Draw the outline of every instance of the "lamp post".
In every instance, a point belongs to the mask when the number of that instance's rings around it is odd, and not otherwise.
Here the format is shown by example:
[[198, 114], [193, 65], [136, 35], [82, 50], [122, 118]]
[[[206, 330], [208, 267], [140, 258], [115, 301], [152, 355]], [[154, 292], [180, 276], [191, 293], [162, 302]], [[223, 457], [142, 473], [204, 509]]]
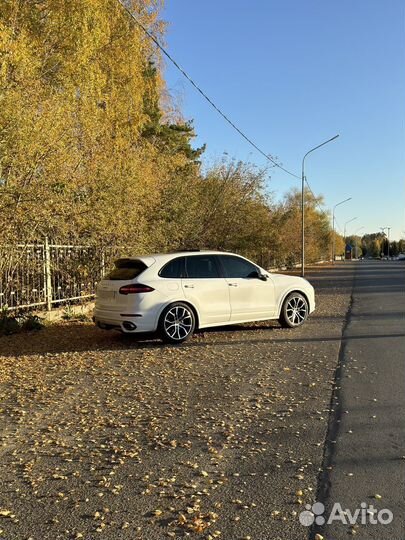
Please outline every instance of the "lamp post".
[[305, 275], [305, 178], [305, 160], [308, 155], [314, 151], [331, 142], [339, 137], [339, 135], [335, 135], [335, 136], [327, 140], [313, 148], [308, 151], [304, 156], [302, 160], [302, 174], [301, 178], [302, 182], [301, 205], [301, 216], [302, 220], [301, 229], [302, 236], [301, 243], [301, 276], [304, 277]]
[[386, 228], [388, 232], [387, 236], [388, 248], [387, 252], [388, 260], [390, 257], [390, 231], [391, 227], [387, 227], [389, 226], [385, 227], [380, 227], [380, 228], [383, 232], [385, 235], [385, 230]]
[[336, 263], [335, 262], [335, 209], [340, 205], [351, 200], [352, 198], [350, 197], [334, 205], [333, 210], [333, 221], [332, 219], [333, 224], [333, 228], [332, 247], [332, 264]]
[[391, 227], [387, 227], [388, 231], [388, 259], [390, 259], [390, 233]]
[[[355, 240], [355, 258], [358, 259], [358, 247], [357, 240]], [[364, 227], [364, 226], [357, 228], [353, 235], [354, 236], [356, 236], [359, 231], [365, 228]]]
[[346, 229], [347, 225], [357, 219], [357, 217], [355, 217], [351, 219], [346, 222], [344, 226], [344, 238], [346, 242]]
[[346, 258], [346, 226], [350, 223], [357, 219], [357, 217], [355, 217], [351, 219], [346, 222], [344, 226], [344, 233], [345, 249], [345, 260]]

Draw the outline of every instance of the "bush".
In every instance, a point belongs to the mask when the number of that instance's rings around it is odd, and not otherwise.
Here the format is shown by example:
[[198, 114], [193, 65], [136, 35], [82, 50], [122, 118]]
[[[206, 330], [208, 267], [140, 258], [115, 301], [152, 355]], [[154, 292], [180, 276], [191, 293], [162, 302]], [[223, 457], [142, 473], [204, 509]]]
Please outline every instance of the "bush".
[[18, 320], [13, 316], [7, 315], [7, 312], [2, 312], [0, 319], [0, 335], [8, 335], [21, 332], [21, 329]]
[[88, 314], [84, 313], [80, 313], [74, 310], [73, 305], [73, 304], [68, 303], [63, 310], [62, 319], [66, 321], [75, 322], [90, 322], [91, 318]]
[[42, 329], [44, 325], [43, 324], [42, 319], [38, 316], [34, 314], [25, 314], [20, 322], [21, 330], [24, 331], [38, 331]]
[[37, 331], [43, 327], [42, 319], [36, 315], [28, 312], [18, 312], [10, 315], [5, 308], [0, 315], [0, 335], [9, 335], [22, 332]]

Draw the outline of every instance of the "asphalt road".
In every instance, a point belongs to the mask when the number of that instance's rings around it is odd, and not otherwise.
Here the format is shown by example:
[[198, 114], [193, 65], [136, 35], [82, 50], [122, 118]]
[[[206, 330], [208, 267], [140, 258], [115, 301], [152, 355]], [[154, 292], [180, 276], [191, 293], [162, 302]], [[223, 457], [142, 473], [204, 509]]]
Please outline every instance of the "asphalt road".
[[[292, 330], [280, 329], [276, 323], [228, 327], [200, 334], [182, 347], [170, 347], [153, 340], [137, 341], [81, 323], [55, 324], [35, 334], [0, 339], [0, 540], [56, 540], [60, 539], [155, 540], [178, 538], [277, 540], [312, 539], [317, 531], [300, 524], [299, 514], [317, 499], [329, 504], [336, 496], [345, 505], [375, 494], [400, 517], [402, 481], [403, 428], [401, 405], [404, 398], [401, 359], [403, 355], [403, 328], [402, 263], [341, 263], [332, 268], [315, 268], [308, 276], [317, 289], [317, 310], [304, 327]], [[335, 529], [321, 533], [326, 538], [345, 539], [350, 528], [337, 524]], [[375, 538], [404, 538], [402, 532], [390, 537], [381, 529]], [[383, 471], [390, 475], [389, 484], [384, 484]], [[332, 391], [340, 374], [337, 386], [331, 407]], [[348, 315], [354, 286], [352, 312]], [[372, 334], [370, 339], [357, 337]]]
[[[358, 263], [353, 292], [351, 308], [344, 333], [340, 355], [340, 367], [336, 384], [333, 409], [326, 443], [325, 466], [326, 471], [319, 486], [318, 497], [326, 506], [326, 516], [330, 516], [334, 504], [338, 503], [353, 514], [357, 508], [363, 510], [363, 517], [358, 517], [356, 526], [350, 526], [349, 515], [345, 515], [346, 524], [337, 519], [319, 531], [329, 540], [341, 540], [352, 534], [361, 539], [400, 540], [405, 539], [405, 265], [399, 262], [376, 261]], [[392, 523], [381, 523], [378, 512], [387, 508], [393, 515]], [[390, 521], [390, 514], [386, 512], [381, 515], [384, 522]]]

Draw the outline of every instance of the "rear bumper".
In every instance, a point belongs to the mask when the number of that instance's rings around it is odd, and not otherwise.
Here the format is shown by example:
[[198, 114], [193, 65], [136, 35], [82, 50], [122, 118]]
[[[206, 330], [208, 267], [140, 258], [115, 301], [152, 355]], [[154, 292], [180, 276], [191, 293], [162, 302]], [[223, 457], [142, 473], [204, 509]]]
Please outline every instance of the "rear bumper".
[[127, 333], [145, 333], [154, 332], [156, 329], [156, 318], [153, 316], [140, 313], [135, 316], [131, 316], [120, 314], [119, 312], [99, 309], [96, 307], [93, 313], [93, 320], [95, 324], [101, 328], [108, 329], [115, 329]]

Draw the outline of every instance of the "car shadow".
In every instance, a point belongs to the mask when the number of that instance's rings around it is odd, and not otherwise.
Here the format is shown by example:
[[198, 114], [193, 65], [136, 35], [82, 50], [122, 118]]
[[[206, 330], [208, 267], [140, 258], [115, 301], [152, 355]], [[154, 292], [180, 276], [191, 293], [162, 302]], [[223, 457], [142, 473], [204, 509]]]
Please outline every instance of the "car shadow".
[[156, 334], [125, 334], [112, 330], [101, 330], [92, 324], [82, 323], [71, 323], [54, 324], [46, 327], [39, 331], [0, 337], [0, 357], [17, 357], [31, 355], [55, 354], [70, 352], [98, 351], [103, 350], [107, 351], [150, 348], [181, 347], [201, 346], [218, 343], [217, 338], [223, 335], [224, 337], [233, 334], [237, 336], [247, 332], [257, 334], [264, 331], [272, 331], [280, 328], [276, 320], [264, 323], [241, 325], [229, 325], [201, 330], [197, 331], [190, 340], [183, 344], [164, 344]]

